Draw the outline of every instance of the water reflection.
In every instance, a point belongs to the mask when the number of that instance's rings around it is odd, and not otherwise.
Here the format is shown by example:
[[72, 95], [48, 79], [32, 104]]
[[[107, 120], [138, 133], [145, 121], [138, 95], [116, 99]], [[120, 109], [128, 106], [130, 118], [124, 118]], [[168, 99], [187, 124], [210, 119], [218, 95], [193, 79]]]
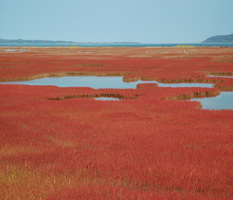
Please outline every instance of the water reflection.
[[233, 76], [226, 76], [214, 75], [210, 75], [207, 77], [213, 77], [226, 78], [233, 78]]
[[107, 97], [98, 97], [93, 99], [96, 99], [94, 100], [105, 101], [119, 101], [121, 100], [117, 98]]
[[17, 52], [15, 51], [23, 52], [27, 50], [23, 49], [4, 49], [4, 51], [9, 52]]
[[[26, 81], [4, 82], [0, 83], [1, 84], [14, 84], [33, 85], [37, 85], [46, 86], [44, 85], [63, 87], [90, 87], [96, 89], [100, 89], [104, 88], [109, 89], [136, 89], [137, 84], [148, 83], [157, 83], [159, 87], [204, 87], [209, 88], [213, 87], [213, 84], [199, 83], [159, 83], [156, 81], [141, 81], [141, 80], [133, 82], [124, 82], [123, 77], [117, 76], [119, 77], [108, 77], [86, 76], [65, 76], [63, 77], [50, 77], [32, 80]], [[221, 94], [216, 97], [203, 98], [193, 99], [190, 101], [197, 101], [201, 102], [203, 110], [204, 109], [216, 110], [223, 109], [229, 109], [233, 110], [233, 92], [221, 92]], [[119, 101], [119, 99], [113, 98], [108, 98], [103, 97], [99, 98], [96, 98], [96, 100], [110, 100]]]
[[133, 82], [125, 82], [123, 81], [123, 77], [117, 76], [119, 77], [107, 77], [87, 76], [66, 76], [62, 77], [49, 77], [38, 79], [26, 81], [22, 81], [4, 82], [0, 84], [13, 84], [34, 85], [45, 85], [63, 87], [90, 87], [96, 89], [108, 88], [109, 89], [136, 89], [137, 85], [137, 84], [144, 83], [157, 83], [159, 87], [204, 87], [209, 88], [213, 87], [213, 84], [199, 83], [160, 83], [156, 81], [141, 81], [141, 80]]
[[233, 92], [221, 92], [220, 95], [216, 96], [217, 97], [200, 98], [193, 99], [190, 101], [197, 101], [201, 103], [203, 109], [213, 110], [217, 110], [228, 109], [233, 110]]
[[19, 50], [17, 49], [4, 49], [4, 51], [8, 51], [6, 52], [12, 51], [13, 52]]
[[155, 82], [158, 83], [159, 88], [160, 87], [170, 87], [174, 88], [179, 87], [197, 87], [208, 88], [212, 88], [213, 86], [213, 84], [201, 83], [161, 83]]

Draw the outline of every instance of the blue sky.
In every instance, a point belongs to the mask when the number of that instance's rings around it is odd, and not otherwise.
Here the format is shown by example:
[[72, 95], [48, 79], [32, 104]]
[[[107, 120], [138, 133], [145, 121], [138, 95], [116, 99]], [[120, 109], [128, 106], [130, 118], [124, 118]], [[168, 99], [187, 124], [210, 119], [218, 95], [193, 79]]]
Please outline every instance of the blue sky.
[[213, 35], [233, 34], [233, 0], [0, 0], [0, 38], [9, 39], [30, 39], [59, 40], [83, 42], [132, 42], [155, 43], [185, 43], [200, 42]]

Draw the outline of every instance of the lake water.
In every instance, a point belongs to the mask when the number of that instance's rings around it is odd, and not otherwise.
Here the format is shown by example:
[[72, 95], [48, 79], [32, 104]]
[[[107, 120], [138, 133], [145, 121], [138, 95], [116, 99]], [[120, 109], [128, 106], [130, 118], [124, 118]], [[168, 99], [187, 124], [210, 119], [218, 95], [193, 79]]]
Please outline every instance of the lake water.
[[24, 52], [27, 50], [23, 49], [4, 49], [4, 51], [8, 52], [6, 53], [11, 52], [21, 52], [19, 53]]
[[107, 97], [98, 97], [93, 99], [96, 99], [94, 100], [105, 101], [119, 101], [121, 100], [117, 98]]
[[228, 109], [233, 110], [233, 92], [221, 92], [220, 95], [219, 95], [215, 97], [201, 98], [191, 99], [191, 101], [197, 101], [201, 103], [202, 107], [202, 109], [215, 110]]
[[25, 81], [1, 82], [3, 83], [0, 84], [13, 84], [34, 85], [44, 85], [63, 87], [90, 87], [96, 89], [106, 88], [111, 89], [136, 89], [137, 85], [137, 84], [144, 83], [157, 83], [159, 87], [206, 87], [210, 88], [213, 87], [213, 84], [193, 83], [175, 83], [171, 84], [165, 83], [159, 83], [156, 81], [141, 81], [141, 80], [133, 82], [125, 82], [123, 81], [123, 77], [117, 76], [108, 77], [88, 76], [66, 76], [62, 77], [49, 77]]
[[[202, 107], [202, 109], [215, 110], [219, 110], [226, 109], [233, 110], [233, 92], [221, 92], [220, 95], [219, 95], [215, 97], [201, 98], [191, 99], [191, 101], [197, 101], [201, 103]], [[214, 77], [229, 78], [233, 78], [233, 76], [223, 76], [209, 75], [209, 77]]]
[[46, 47], [56, 47], [60, 46], [67, 47], [71, 46], [76, 45], [80, 47], [174, 47], [178, 45], [188, 45], [200, 47], [233, 47], [233, 43], [217, 43], [213, 44], [203, 43], [129, 43], [120, 42], [112, 43], [93, 43], [89, 42], [85, 43], [84, 42], [78, 43], [80, 42], [74, 43], [67, 43], [51, 42], [53, 43], [47, 42], [49, 43], [43, 42], [38, 43], [34, 42], [27, 43], [21, 42], [12, 42], [8, 43], [2, 42], [1, 44], [0, 42], [0, 46], [7, 47], [12, 47], [16, 46], [20, 47], [25, 46]]
[[[65, 76], [63, 77], [49, 77], [38, 79], [26, 81], [2, 82], [0, 84], [12, 84], [35, 85], [39, 85], [43, 86], [50, 85], [48, 86], [67, 87], [90, 87], [96, 89], [106, 88], [107, 89], [136, 89], [137, 84], [148, 83], [157, 83], [159, 87], [200, 87], [211, 88], [215, 85], [211, 84], [199, 83], [174, 83], [170, 84], [164, 83], [159, 83], [156, 81], [141, 81], [141, 80], [133, 82], [124, 82], [123, 77], [117, 76], [119, 77], [109, 77], [87, 76]], [[216, 97], [202, 98], [193, 99], [190, 101], [198, 101], [202, 104], [202, 108], [205, 109], [215, 110], [224, 109], [229, 109], [233, 110], [233, 92], [221, 92], [221, 94]], [[96, 100], [113, 100], [117, 101], [117, 98], [112, 98], [102, 97], [100, 98], [96, 98]]]
[[17, 49], [5, 49], [3, 50], [8, 52], [9, 51], [13, 52], [19, 50]]
[[233, 78], [233, 76], [223, 76], [217, 75], [219, 76], [215, 75], [210, 75], [207, 77], [214, 77], [227, 78]]

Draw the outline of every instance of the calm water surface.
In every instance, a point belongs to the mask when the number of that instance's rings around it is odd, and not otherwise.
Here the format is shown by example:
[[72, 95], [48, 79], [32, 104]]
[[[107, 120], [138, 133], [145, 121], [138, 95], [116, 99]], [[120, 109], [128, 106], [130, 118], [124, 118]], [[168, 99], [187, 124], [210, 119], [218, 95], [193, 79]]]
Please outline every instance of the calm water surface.
[[94, 100], [105, 101], [119, 101], [121, 100], [117, 98], [107, 97], [98, 97], [93, 99], [96, 99]]
[[49, 77], [38, 79], [26, 81], [1, 82], [3, 83], [0, 84], [13, 84], [34, 85], [41, 85], [46, 86], [44, 85], [63, 87], [90, 87], [96, 89], [100, 89], [105, 88], [110, 89], [136, 89], [137, 84], [142, 83], [157, 83], [159, 87], [205, 87], [209, 88], [213, 87], [213, 84], [193, 83], [176, 83], [172, 84], [164, 83], [159, 83], [156, 81], [141, 81], [141, 80], [133, 82], [124, 82], [122, 77], [108, 77], [86, 76], [65, 76], [63, 77]]
[[159, 44], [153, 43], [108, 43], [83, 43], [85, 42], [79, 43], [64, 43], [54, 42], [50, 43], [45, 42], [41, 43], [33, 42], [27, 43], [19, 42], [1, 43], [0, 41], [0, 46], [6, 47], [10, 47], [19, 46], [17, 47], [26, 46], [46, 47], [51, 47], [62, 46], [66, 47], [66, 46], [70, 47], [68, 46], [76, 45], [82, 47], [173, 47], [175, 46], [185, 44], [183, 45], [188, 45], [200, 47], [233, 47], [233, 43], [217, 43], [213, 44], [207, 43], [157, 43]]
[[228, 109], [233, 110], [233, 92], [221, 92], [220, 95], [219, 95], [215, 97], [201, 98], [191, 99], [191, 101], [197, 101], [201, 103], [203, 109], [213, 110], [217, 110]]
[[[122, 77], [108, 77], [86, 76], [67, 76], [63, 77], [50, 77], [32, 80], [26, 81], [4, 82], [0, 83], [1, 84], [12, 84], [35, 85], [39, 85], [43, 86], [50, 85], [48, 86], [69, 87], [90, 87], [96, 89], [100, 89], [104, 88], [109, 89], [136, 89], [137, 84], [144, 83], [157, 83], [159, 87], [201, 87], [212, 88], [214, 84], [196, 83], [174, 83], [170, 84], [164, 83], [159, 83], [156, 81], [141, 81], [141, 80], [133, 82], [124, 82]], [[199, 101], [201, 104], [203, 109], [217, 110], [222, 109], [229, 109], [233, 110], [233, 92], [221, 92], [220, 96], [215, 97], [203, 98], [192, 99], [191, 101]], [[96, 98], [96, 100], [114, 100], [116, 101], [120, 99], [115, 98], [110, 98], [102, 97], [100, 98]]]
[[227, 78], [233, 78], [233, 76], [222, 76], [218, 75], [220, 76], [214, 75], [210, 75], [207, 77], [214, 77]]
[[6, 52], [11, 51], [13, 52], [19, 50], [17, 49], [4, 49], [4, 51], [8, 51]]

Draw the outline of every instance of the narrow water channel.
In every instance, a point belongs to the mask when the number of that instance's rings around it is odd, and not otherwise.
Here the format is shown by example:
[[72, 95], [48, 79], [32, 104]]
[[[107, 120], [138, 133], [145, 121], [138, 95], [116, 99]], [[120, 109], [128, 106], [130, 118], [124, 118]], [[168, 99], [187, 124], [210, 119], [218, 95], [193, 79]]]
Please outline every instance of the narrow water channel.
[[[137, 84], [146, 83], [157, 83], [159, 87], [198, 87], [211, 88], [215, 85], [211, 84], [201, 83], [160, 83], [156, 81], [141, 81], [141, 80], [133, 82], [124, 82], [122, 77], [109, 77], [87, 76], [66, 76], [62, 77], [48, 77], [44, 78], [25, 81], [1, 82], [0, 84], [10, 84], [33, 85], [49, 86], [66, 87], [90, 87], [96, 89], [104, 89], [102, 88], [111, 89], [136, 89]], [[221, 92], [221, 94], [215, 97], [201, 98], [192, 99], [191, 101], [199, 101], [201, 104], [203, 109], [216, 110], [225, 109], [229, 109], [233, 110], [233, 92]], [[100, 98], [96, 98], [96, 100], [112, 100], [116, 101], [119, 99], [113, 98], [107, 98], [104, 97]]]
[[94, 100], [105, 101], [119, 101], [121, 100], [117, 98], [107, 97], [98, 97], [93, 99], [96, 99]]
[[125, 82], [123, 81], [123, 77], [118, 76], [118, 77], [114, 76], [110, 77], [86, 76], [65, 76], [63, 77], [49, 77], [31, 80], [25, 81], [1, 82], [3, 83], [0, 84], [12, 84], [33, 85], [49, 86], [66, 87], [90, 87], [96, 89], [104, 89], [102, 88], [109, 89], [136, 89], [137, 85], [137, 84], [144, 83], [157, 83], [159, 87], [205, 87], [209, 88], [213, 87], [213, 84], [197, 83], [160, 83], [156, 81], [141, 81], [141, 80], [133, 82]]

